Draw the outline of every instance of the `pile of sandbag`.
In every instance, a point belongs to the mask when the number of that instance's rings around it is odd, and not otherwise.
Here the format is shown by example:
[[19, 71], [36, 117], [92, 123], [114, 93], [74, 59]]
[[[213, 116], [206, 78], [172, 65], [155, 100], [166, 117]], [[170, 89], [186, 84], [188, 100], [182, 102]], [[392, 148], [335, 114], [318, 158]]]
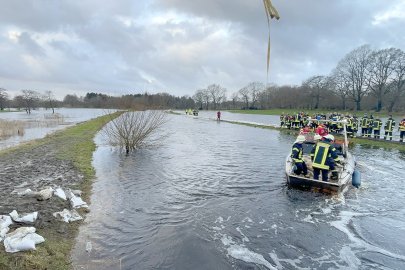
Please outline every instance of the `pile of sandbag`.
[[[9, 233], [9, 226], [15, 223], [34, 224], [38, 217], [38, 212], [27, 213], [19, 214], [15, 209], [8, 215], [0, 215], [0, 242], [4, 240], [4, 244], [6, 252], [14, 252], [30, 250], [35, 250], [35, 245], [46, 241], [43, 237], [35, 233], [36, 231], [35, 227], [20, 227]], [[70, 206], [73, 210], [64, 209], [60, 212], [53, 213], [53, 216], [58, 219], [65, 222], [71, 222], [81, 220], [83, 219], [75, 209], [80, 208], [88, 208], [88, 204], [81, 199], [81, 191], [68, 189], [65, 191], [59, 187], [54, 188], [48, 187], [37, 192], [30, 189], [22, 190], [24, 191], [17, 192], [18, 195], [32, 197], [40, 201], [49, 200], [54, 195], [64, 200], [69, 200]]]

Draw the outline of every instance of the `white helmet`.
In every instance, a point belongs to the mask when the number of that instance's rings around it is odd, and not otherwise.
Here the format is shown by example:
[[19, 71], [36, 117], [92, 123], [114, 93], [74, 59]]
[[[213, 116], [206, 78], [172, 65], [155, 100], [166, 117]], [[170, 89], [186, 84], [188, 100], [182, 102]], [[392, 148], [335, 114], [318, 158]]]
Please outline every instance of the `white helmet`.
[[334, 141], [335, 140], [334, 136], [331, 134], [329, 134], [324, 137], [324, 138], [329, 139], [327, 140]]
[[314, 136], [314, 140], [318, 140], [322, 139], [322, 136], [318, 135], [320, 134], [315, 134]]

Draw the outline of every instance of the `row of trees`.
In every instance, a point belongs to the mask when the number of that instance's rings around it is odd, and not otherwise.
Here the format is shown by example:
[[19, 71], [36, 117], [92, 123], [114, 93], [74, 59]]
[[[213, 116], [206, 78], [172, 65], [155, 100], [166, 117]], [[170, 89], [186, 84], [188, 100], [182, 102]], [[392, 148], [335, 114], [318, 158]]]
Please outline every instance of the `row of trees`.
[[21, 94], [16, 96], [12, 99], [10, 99], [6, 89], [0, 87], [0, 110], [4, 110], [6, 108], [11, 108], [9, 107], [17, 108], [21, 109], [22, 108], [26, 110], [27, 114], [30, 114], [32, 110], [39, 106], [52, 109], [53, 113], [58, 102], [55, 99], [52, 91], [46, 91], [41, 94], [39, 92], [32, 90], [21, 90]]
[[405, 54], [402, 50], [393, 48], [373, 50], [367, 45], [363, 45], [347, 54], [328, 75], [316, 75], [306, 79], [300, 86], [283, 86], [271, 85], [266, 88], [264, 84], [257, 82], [252, 82], [231, 95], [229, 100], [225, 99], [227, 89], [215, 84], [211, 85], [204, 89], [197, 90], [193, 98], [200, 109], [216, 109], [219, 105], [225, 109], [253, 109], [284, 108], [311, 109], [328, 109], [351, 110], [372, 109], [379, 111], [384, 107], [387, 111], [402, 110], [405, 106]]
[[111, 108], [126, 109], [130, 108], [142, 110], [143, 109], [166, 109], [171, 108], [178, 109], [195, 108], [195, 103], [193, 99], [187, 96], [177, 97], [166, 93], [152, 94], [145, 93], [143, 94], [138, 94], [124, 95], [120, 97], [111, 96], [100, 93], [96, 93], [92, 92], [88, 93], [83, 97], [79, 97], [73, 94], [67, 94], [62, 101], [56, 100], [52, 91], [46, 91], [42, 93], [32, 90], [21, 90], [21, 94], [10, 99], [8, 93], [4, 88], [0, 88], [0, 109], [3, 110], [6, 108], [14, 108], [23, 109], [29, 114], [38, 107], [42, 107], [53, 110], [57, 107], [74, 107], [81, 108], [85, 107], [90, 108]]

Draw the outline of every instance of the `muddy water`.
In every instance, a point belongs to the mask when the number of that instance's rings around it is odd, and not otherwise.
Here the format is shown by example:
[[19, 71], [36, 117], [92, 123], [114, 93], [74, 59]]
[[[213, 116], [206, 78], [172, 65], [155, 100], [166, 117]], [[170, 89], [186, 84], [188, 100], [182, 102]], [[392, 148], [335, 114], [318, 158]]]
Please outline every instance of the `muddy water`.
[[92, 202], [86, 224], [81, 229], [73, 255], [74, 266], [78, 269], [405, 269], [405, 199], [404, 182], [405, 154], [358, 147], [352, 150], [358, 161], [358, 167], [362, 174], [363, 186], [358, 190], [352, 189], [344, 196], [329, 196], [288, 189], [285, 185], [284, 166], [285, 157], [294, 139], [277, 131], [223, 123], [183, 116], [172, 116], [166, 128], [173, 133], [162, 147], [137, 151], [134, 155], [126, 156], [107, 146], [100, 135], [96, 139], [99, 146], [94, 155], [94, 164], [97, 174], [97, 180], [93, 186]]

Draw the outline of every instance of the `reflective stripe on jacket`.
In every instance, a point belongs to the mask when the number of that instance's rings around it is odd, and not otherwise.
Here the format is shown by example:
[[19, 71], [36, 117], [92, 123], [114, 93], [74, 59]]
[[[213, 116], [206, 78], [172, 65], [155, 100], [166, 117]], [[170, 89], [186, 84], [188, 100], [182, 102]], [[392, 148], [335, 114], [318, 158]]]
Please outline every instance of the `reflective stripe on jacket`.
[[385, 125], [385, 130], [388, 131], [392, 132], [395, 126], [395, 121], [392, 119], [388, 119]]
[[361, 123], [361, 127], [364, 128], [368, 128], [369, 122], [368, 118], [362, 118]]
[[373, 125], [373, 129], [376, 130], [380, 130], [382, 125], [382, 123], [380, 119], [376, 119], [375, 121], [374, 119]]
[[314, 147], [311, 154], [312, 164], [313, 167], [315, 168], [329, 170], [330, 166], [330, 163], [334, 161], [331, 160], [337, 161], [338, 160], [338, 156], [336, 152], [336, 150], [333, 146], [326, 142], [318, 142]]
[[303, 154], [302, 144], [295, 143], [292, 148], [292, 151], [291, 156], [292, 160], [296, 163], [301, 163], [303, 162], [302, 158]]

